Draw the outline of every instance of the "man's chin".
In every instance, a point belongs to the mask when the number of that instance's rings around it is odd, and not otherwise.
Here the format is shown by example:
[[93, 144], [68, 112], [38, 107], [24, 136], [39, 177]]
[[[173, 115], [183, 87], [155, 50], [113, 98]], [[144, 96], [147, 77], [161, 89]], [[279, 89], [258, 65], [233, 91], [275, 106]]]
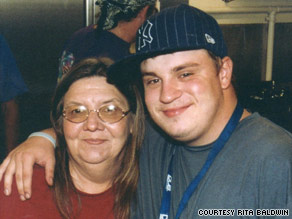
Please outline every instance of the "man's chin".
[[186, 131], [181, 129], [177, 129], [171, 125], [168, 125], [170, 126], [163, 128], [164, 132], [172, 138], [177, 141], [181, 141], [183, 142], [187, 140], [188, 139], [188, 135]]

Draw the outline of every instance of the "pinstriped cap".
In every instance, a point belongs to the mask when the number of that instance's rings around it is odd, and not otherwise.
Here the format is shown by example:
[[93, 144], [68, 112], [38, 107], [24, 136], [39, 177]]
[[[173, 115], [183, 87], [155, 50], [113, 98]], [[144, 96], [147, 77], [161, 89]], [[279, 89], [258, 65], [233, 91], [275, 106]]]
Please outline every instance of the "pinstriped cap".
[[196, 8], [183, 4], [167, 9], [147, 20], [139, 30], [136, 39], [137, 44], [136, 49], [137, 54], [159, 51], [178, 50], [199, 49], [203, 48], [210, 51], [216, 55], [222, 58], [227, 55], [227, 50], [220, 27], [214, 18], [202, 11]]
[[[129, 78], [132, 71], [136, 71], [142, 61], [148, 58], [163, 54], [179, 51], [198, 49], [205, 49], [212, 52], [213, 54], [222, 58], [227, 56], [227, 48], [223, 38], [222, 32], [218, 24], [214, 18], [199, 9], [183, 4], [177, 5], [179, 6], [167, 8], [159, 13], [149, 18], [140, 28], [136, 36], [136, 54], [125, 58], [112, 66], [110, 76], [115, 81], [116, 79], [120, 80], [124, 78], [123, 82], [127, 81], [122, 75], [127, 74]], [[133, 70], [126, 69], [127, 66], [131, 66]]]

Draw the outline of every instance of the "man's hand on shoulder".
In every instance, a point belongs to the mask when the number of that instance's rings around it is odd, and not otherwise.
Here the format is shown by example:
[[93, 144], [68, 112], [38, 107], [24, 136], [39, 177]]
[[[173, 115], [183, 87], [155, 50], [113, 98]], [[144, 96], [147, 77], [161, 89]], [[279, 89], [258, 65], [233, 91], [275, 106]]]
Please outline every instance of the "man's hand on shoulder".
[[[32, 194], [31, 187], [32, 181], [33, 167], [35, 163], [45, 168], [46, 176], [46, 180], [49, 185], [53, 185], [54, 167], [55, 163], [54, 150], [52, 143], [45, 138], [37, 136], [29, 138], [17, 147], [12, 151], [8, 155], [0, 166], [0, 181], [4, 179], [4, 191], [5, 195], [11, 195], [11, 189], [14, 173], [15, 175], [16, 183], [21, 200], [25, 200], [30, 198]], [[52, 129], [43, 131], [55, 137], [55, 135]]]

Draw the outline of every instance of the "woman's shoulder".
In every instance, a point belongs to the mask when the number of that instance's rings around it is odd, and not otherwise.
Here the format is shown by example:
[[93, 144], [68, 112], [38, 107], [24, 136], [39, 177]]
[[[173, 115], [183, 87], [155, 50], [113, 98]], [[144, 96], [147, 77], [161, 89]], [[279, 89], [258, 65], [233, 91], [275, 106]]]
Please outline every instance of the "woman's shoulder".
[[[32, 195], [31, 199], [38, 199], [40, 194], [42, 196], [48, 195], [48, 192], [51, 193], [51, 189], [46, 182], [45, 177], [45, 169], [42, 167], [38, 165], [34, 165], [33, 169], [32, 184], [32, 191], [33, 195]], [[12, 191], [10, 197], [19, 199], [18, 189], [17, 188], [16, 177], [13, 177], [13, 179], [11, 191]], [[4, 180], [2, 180], [0, 184], [1, 190], [4, 191]]]
[[34, 190], [37, 191], [38, 195], [41, 191], [44, 192], [51, 192], [51, 188], [47, 183], [45, 177], [45, 168], [42, 167], [38, 165], [34, 165], [33, 171], [32, 184], [32, 193], [34, 193]]
[[[0, 218], [24, 218], [25, 215], [31, 218], [41, 218], [38, 216], [42, 216], [42, 218], [60, 218], [58, 211], [54, 203], [53, 194], [50, 188], [47, 184], [45, 180], [45, 173], [44, 168], [39, 166], [35, 165], [33, 170], [32, 187], [32, 191], [31, 198], [25, 201], [21, 201], [19, 196], [17, 187], [15, 177], [14, 177], [12, 185], [12, 191], [10, 196], [5, 196], [1, 191], [0, 195]], [[2, 191], [4, 190], [3, 179], [0, 185]]]

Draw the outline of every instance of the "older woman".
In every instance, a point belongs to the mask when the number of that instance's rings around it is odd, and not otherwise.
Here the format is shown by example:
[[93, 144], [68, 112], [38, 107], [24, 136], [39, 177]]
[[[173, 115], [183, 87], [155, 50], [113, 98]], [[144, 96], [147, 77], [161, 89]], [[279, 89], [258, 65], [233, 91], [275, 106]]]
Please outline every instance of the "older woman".
[[[52, 123], [57, 135], [58, 146], [56, 150], [56, 165], [54, 181], [54, 185], [51, 189], [44, 181], [44, 171], [41, 167], [35, 166], [33, 180], [33, 195], [31, 199], [25, 202], [20, 201], [15, 187], [11, 197], [6, 197], [0, 193], [0, 218], [128, 218], [131, 199], [135, 191], [138, 177], [138, 158], [137, 154], [142, 140], [143, 126], [143, 108], [140, 97], [136, 91], [136, 87], [130, 87], [120, 90], [106, 81], [106, 70], [111, 63], [105, 59], [86, 59], [74, 67], [58, 86], [53, 101], [51, 116]], [[3, 189], [3, 182], [0, 187]]]

